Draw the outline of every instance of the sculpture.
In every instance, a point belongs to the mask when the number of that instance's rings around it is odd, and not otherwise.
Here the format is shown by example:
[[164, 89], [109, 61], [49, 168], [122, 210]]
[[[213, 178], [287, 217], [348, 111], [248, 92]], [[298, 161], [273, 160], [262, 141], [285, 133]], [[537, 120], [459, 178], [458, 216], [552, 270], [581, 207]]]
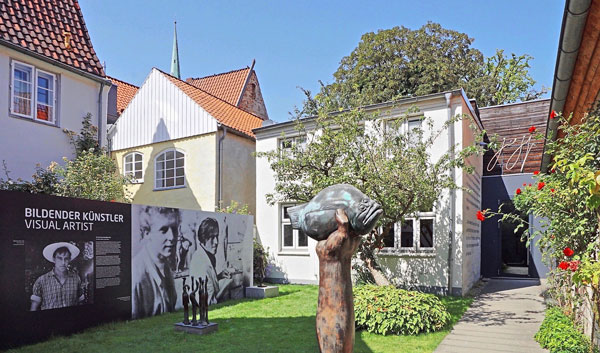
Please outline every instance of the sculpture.
[[186, 291], [190, 288], [189, 287], [186, 283], [186, 277], [183, 277], [183, 284], [182, 301], [184, 309], [184, 318], [183, 322], [186, 326], [190, 324], [189, 317], [189, 301], [190, 301], [188, 292]]
[[198, 292], [199, 287], [199, 283], [194, 281], [194, 277], [193, 276], [191, 277], [192, 281], [192, 292], [190, 293], [190, 297], [192, 304], [192, 319], [191, 323], [192, 327], [197, 325], [196, 315], [198, 306], [198, 302], [196, 299], [196, 292]]
[[356, 234], [363, 235], [369, 233], [373, 228], [377, 220], [383, 211], [378, 203], [372, 200], [359, 190], [353, 186], [348, 184], [337, 184], [326, 188], [321, 191], [309, 202], [304, 204], [289, 208], [288, 212], [291, 222], [293, 228], [300, 229], [306, 234], [317, 241], [324, 240], [339, 227], [335, 217], [337, 209], [343, 209], [349, 220], [350, 226]]
[[208, 292], [207, 288], [208, 278], [204, 278], [206, 279], [203, 282], [201, 279], [201, 289], [199, 297], [200, 297], [200, 324], [206, 326], [209, 324], [208, 317]]
[[351, 273], [351, 260], [361, 241], [361, 236], [370, 232], [383, 212], [380, 206], [351, 185], [341, 184], [326, 188], [317, 194], [309, 203], [288, 209], [288, 213], [292, 222], [292, 227], [300, 229], [317, 241], [316, 252], [319, 259], [319, 291], [316, 324], [317, 338], [321, 352], [352, 352], [354, 343], [354, 315]]

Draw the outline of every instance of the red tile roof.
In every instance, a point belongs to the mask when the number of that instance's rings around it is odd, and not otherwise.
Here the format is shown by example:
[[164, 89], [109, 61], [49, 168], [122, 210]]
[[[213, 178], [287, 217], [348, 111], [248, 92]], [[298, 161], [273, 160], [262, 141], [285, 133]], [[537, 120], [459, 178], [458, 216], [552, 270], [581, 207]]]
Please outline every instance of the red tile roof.
[[138, 91], [139, 87], [131, 84], [124, 81], [119, 80], [113, 77], [107, 76], [111, 81], [117, 88], [117, 111], [120, 115], [128, 105]]
[[241, 93], [246, 81], [250, 68], [245, 68], [199, 78], [190, 78], [186, 79], [186, 82], [196, 87], [233, 105], [237, 105]]
[[250, 137], [255, 138], [252, 130], [261, 126], [263, 121], [262, 119], [243, 110], [217, 97], [206, 92], [191, 84], [183, 81], [162, 71], [156, 69], [164, 75], [187, 95], [221, 123]]
[[[77, 0], [0, 0], [0, 44], [5, 41], [77, 69], [102, 77], [106, 75], [94, 50]], [[65, 38], [70, 32], [70, 50], [65, 47]]]

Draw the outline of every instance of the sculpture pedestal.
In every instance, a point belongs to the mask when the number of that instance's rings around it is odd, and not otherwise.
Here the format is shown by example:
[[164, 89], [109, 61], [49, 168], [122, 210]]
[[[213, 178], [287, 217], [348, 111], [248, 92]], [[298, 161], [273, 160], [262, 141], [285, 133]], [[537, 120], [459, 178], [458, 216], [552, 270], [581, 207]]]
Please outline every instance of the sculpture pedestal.
[[197, 325], [199, 326], [186, 325], [181, 322], [178, 323], [174, 324], [175, 331], [182, 331], [188, 333], [196, 334], [201, 335], [207, 334], [218, 331], [218, 323], [212, 322], [207, 325]]
[[247, 298], [255, 298], [260, 299], [278, 296], [278, 287], [276, 286], [267, 286], [263, 287], [253, 286], [249, 286], [251, 287], [246, 287], [245, 292]]

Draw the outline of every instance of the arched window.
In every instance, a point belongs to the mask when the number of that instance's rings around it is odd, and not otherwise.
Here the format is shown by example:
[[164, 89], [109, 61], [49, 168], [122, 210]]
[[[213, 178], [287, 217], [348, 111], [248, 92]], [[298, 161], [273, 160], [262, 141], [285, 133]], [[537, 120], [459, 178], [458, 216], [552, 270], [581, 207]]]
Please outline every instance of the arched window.
[[184, 162], [185, 157], [184, 153], [173, 149], [162, 152], [155, 159], [155, 189], [161, 189], [185, 186]]
[[139, 183], [143, 182], [143, 162], [142, 164], [143, 157], [142, 153], [138, 152], [132, 152], [124, 155], [123, 166], [123, 174], [126, 176], [130, 176], [135, 180], [133, 181]]

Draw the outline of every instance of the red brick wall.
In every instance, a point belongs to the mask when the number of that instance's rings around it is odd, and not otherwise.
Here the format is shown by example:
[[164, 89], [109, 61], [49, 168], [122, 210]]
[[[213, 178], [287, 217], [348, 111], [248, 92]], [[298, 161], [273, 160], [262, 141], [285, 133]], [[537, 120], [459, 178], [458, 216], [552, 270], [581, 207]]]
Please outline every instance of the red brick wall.
[[257, 77], [257, 76], [253, 70], [249, 79], [240, 102], [238, 105], [239, 108], [260, 117], [265, 120], [267, 120], [268, 116], [265, 104], [262, 95]]

